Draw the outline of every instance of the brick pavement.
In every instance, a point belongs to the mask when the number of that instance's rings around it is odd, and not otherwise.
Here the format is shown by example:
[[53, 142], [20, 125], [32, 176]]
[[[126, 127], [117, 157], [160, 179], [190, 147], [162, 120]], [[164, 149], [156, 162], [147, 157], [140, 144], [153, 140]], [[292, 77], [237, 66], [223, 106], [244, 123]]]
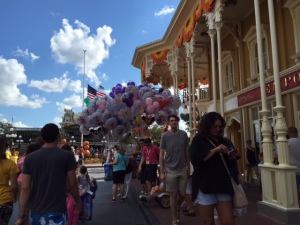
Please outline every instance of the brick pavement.
[[[235, 219], [235, 225], [283, 225], [281, 223], [263, 215], [257, 213], [257, 201], [261, 201], [261, 196], [260, 191], [258, 185], [254, 185], [250, 187], [244, 187], [244, 189], [249, 201], [249, 204], [247, 208], [247, 214], [244, 215]], [[171, 216], [170, 209], [164, 209], [155, 201], [153, 201], [147, 205], [143, 206], [145, 208], [149, 208], [154, 215], [158, 220], [161, 225], [171, 225], [171, 220], [172, 222]], [[196, 217], [192, 217], [186, 216], [181, 212], [181, 216], [180, 225], [203, 225], [200, 216], [198, 212], [196, 212]], [[140, 184], [138, 180], [134, 179], [132, 182], [132, 186], [138, 191], [140, 191]], [[292, 225], [300, 225], [300, 217], [299, 219], [299, 223]]]

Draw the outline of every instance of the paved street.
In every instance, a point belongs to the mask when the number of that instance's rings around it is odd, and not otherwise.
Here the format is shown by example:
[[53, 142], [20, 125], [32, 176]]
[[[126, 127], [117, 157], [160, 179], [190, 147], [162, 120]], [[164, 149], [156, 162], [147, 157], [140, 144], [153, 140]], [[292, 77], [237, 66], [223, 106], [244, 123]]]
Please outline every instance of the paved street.
[[[96, 179], [98, 183], [98, 188], [96, 196], [93, 202], [93, 217], [92, 221], [81, 222], [78, 224], [97, 225], [101, 224], [112, 225], [120, 224], [125, 225], [142, 225], [155, 224], [147, 222], [144, 215], [144, 211], [141, 211], [141, 208], [137, 201], [137, 197], [138, 193], [132, 188], [128, 199], [124, 202], [118, 201], [118, 198], [116, 203], [111, 203], [110, 201], [112, 194], [112, 181], [104, 181], [104, 171], [102, 167], [95, 167], [88, 169], [90, 175]], [[14, 212], [9, 224], [9, 225], [13, 225], [17, 217], [18, 213], [18, 204], [14, 204]]]
[[[93, 202], [94, 207], [93, 212], [93, 217], [92, 221], [85, 221], [87, 222], [80, 221], [79, 225], [99, 225], [103, 224], [108, 225], [171, 225], [171, 216], [170, 209], [164, 209], [154, 200], [147, 205], [140, 204], [138, 198], [140, 187], [139, 181], [135, 179], [131, 181], [131, 187], [129, 197], [125, 202], [121, 202], [118, 197], [116, 204], [110, 202], [112, 195], [112, 181], [104, 181], [104, 171], [103, 167], [91, 167], [94, 165], [87, 165], [92, 168], [88, 169], [91, 176], [95, 177], [98, 183], [98, 190], [96, 194], [96, 197]], [[282, 225], [277, 221], [273, 220], [272, 218], [266, 217], [257, 213], [257, 201], [260, 201], [260, 193], [258, 185], [254, 185], [249, 188], [244, 186], [249, 202], [247, 214], [235, 219], [235, 225], [251, 225], [255, 224], [260, 225]], [[190, 217], [186, 216], [181, 213], [180, 225], [190, 225], [194, 224], [201, 225], [203, 224], [199, 214], [196, 209], [196, 217]], [[15, 209], [9, 225], [13, 225], [17, 217], [18, 211], [17, 204], [14, 204]], [[300, 218], [299, 223], [289, 224], [292, 225], [300, 225]]]

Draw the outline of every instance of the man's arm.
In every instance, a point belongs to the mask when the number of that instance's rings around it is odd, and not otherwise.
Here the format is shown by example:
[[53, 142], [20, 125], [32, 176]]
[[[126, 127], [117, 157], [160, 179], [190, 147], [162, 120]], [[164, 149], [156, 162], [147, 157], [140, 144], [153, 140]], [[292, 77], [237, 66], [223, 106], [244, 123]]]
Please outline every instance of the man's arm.
[[185, 153], [186, 157], [187, 171], [188, 177], [190, 174], [190, 159], [189, 148], [187, 145]]
[[165, 149], [160, 149], [159, 161], [160, 171], [160, 177], [162, 182], [165, 181], [164, 167], [164, 163]]
[[21, 187], [19, 203], [19, 215], [17, 220], [15, 224], [18, 225], [20, 225], [24, 223], [25, 215], [25, 211], [27, 207], [30, 195], [31, 181], [31, 176], [26, 174], [23, 174]]
[[69, 186], [69, 190], [71, 194], [74, 199], [78, 213], [80, 213], [82, 208], [81, 207], [81, 203], [79, 195], [78, 182], [76, 178], [75, 170], [71, 170], [67, 172], [67, 181]]

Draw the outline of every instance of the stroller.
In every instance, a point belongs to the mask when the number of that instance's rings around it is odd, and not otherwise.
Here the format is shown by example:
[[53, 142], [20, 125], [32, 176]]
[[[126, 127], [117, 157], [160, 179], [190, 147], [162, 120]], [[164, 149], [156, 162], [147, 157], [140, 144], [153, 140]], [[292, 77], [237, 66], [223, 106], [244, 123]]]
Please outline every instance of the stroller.
[[169, 208], [170, 206], [170, 197], [168, 193], [166, 191], [165, 193], [164, 183], [161, 183], [160, 186], [156, 186], [152, 188], [150, 194], [141, 194], [139, 197], [141, 205], [142, 204], [148, 204], [152, 201], [153, 197], [162, 207], [163, 208]]

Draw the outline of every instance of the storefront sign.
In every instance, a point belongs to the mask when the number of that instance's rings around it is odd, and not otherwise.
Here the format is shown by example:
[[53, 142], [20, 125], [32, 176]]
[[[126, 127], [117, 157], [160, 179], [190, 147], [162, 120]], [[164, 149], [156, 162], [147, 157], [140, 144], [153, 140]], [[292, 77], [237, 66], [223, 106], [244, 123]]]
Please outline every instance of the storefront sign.
[[[281, 91], [283, 92], [300, 86], [300, 70], [297, 71], [292, 73], [284, 76], [280, 78], [280, 83]], [[257, 88], [242, 94], [238, 96], [238, 106], [242, 106], [258, 100], [261, 99], [261, 92], [260, 87], [257, 87]], [[275, 94], [275, 86], [274, 81], [273, 81], [266, 84], [266, 95], [267, 97], [271, 96]]]

